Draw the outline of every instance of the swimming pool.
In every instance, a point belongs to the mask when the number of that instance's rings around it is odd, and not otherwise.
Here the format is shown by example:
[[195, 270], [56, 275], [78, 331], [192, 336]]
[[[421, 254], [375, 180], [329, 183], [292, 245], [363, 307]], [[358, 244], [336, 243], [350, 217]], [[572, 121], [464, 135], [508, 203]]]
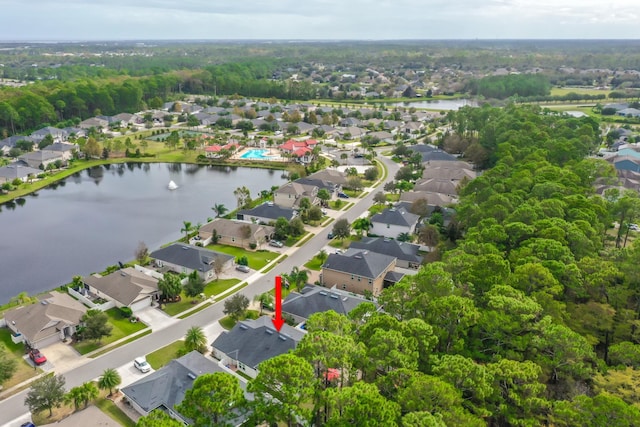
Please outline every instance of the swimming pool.
[[239, 157], [242, 159], [265, 160], [271, 160], [275, 157], [267, 154], [270, 151], [266, 149], [252, 149], [248, 150]]

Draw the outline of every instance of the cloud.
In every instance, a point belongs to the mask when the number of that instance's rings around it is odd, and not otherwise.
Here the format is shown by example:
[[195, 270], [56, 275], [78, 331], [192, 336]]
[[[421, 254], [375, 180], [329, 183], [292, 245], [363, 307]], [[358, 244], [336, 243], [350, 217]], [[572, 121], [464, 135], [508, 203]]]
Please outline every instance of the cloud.
[[0, 28], [1, 39], [208, 39], [408, 39], [498, 38], [638, 38], [636, 0], [612, 0], [608, 2], [593, 0], [449, 0], [281, 0], [259, 1], [185, 0], [181, 1], [157, 0], [77, 0], [30, 0], [28, 10], [22, 0], [0, 0], [0, 8], [3, 12], [3, 24]]

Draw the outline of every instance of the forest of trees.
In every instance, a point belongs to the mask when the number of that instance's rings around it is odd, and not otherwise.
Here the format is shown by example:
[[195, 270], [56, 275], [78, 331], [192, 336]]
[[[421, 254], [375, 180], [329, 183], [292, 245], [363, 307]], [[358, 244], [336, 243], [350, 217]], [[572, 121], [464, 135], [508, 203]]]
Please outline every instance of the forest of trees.
[[490, 76], [477, 80], [471, 80], [467, 86], [467, 89], [470, 93], [488, 98], [503, 99], [514, 96], [523, 97], [545, 96], [550, 94], [551, 85], [547, 77], [539, 74], [508, 74], [510, 75]]

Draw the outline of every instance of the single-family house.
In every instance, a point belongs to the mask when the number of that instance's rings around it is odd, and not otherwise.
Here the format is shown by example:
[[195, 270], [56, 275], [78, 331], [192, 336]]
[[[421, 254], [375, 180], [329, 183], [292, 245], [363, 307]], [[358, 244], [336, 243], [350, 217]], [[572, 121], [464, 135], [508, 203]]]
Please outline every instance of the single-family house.
[[[466, 168], [446, 167], [434, 167], [430, 166], [424, 168], [422, 176], [423, 179], [440, 179], [449, 180], [458, 183], [462, 181], [469, 181], [475, 179], [477, 175], [474, 171]], [[459, 162], [451, 162], [455, 164]]]
[[457, 203], [458, 199], [455, 197], [449, 196], [441, 193], [437, 193], [421, 191], [410, 191], [406, 192], [403, 192], [400, 197], [400, 202], [408, 202], [412, 203], [420, 199], [426, 199], [428, 206], [446, 206]]
[[364, 237], [359, 241], [355, 241], [351, 242], [349, 249], [365, 250], [371, 252], [378, 253], [394, 257], [396, 258], [396, 266], [402, 268], [411, 268], [415, 269], [419, 268], [423, 261], [423, 257], [419, 253], [420, 246], [411, 243], [399, 241], [394, 239], [379, 237]]
[[43, 172], [39, 169], [34, 168], [18, 163], [13, 163], [5, 166], [0, 167], [0, 184], [7, 182], [11, 182], [16, 179], [20, 179], [21, 181], [25, 182], [36, 177]]
[[405, 233], [409, 234], [413, 234], [419, 221], [419, 216], [412, 213], [403, 207], [399, 208], [392, 207], [385, 209], [379, 213], [371, 217], [370, 221], [372, 225], [371, 229], [369, 231], [370, 234], [392, 238], [396, 238], [401, 234]]
[[60, 143], [56, 143], [49, 145], [45, 147], [44, 151], [48, 151], [61, 153], [63, 162], [66, 162], [72, 159], [75, 151], [76, 153], [79, 149], [79, 146], [77, 144], [73, 144], [61, 142]]
[[68, 136], [67, 132], [65, 130], [48, 126], [35, 131], [30, 135], [33, 140], [36, 141], [36, 144], [44, 139], [48, 136], [51, 136], [53, 142], [58, 143], [66, 141]]
[[200, 227], [198, 234], [204, 246], [207, 245], [213, 240], [214, 233], [217, 237], [217, 243], [244, 248], [254, 248], [259, 247], [271, 239], [275, 231], [273, 227], [265, 225], [255, 224], [251, 222], [217, 218], [212, 221]]
[[312, 133], [312, 132], [316, 127], [316, 125], [311, 124], [304, 122], [299, 122], [292, 125], [296, 126], [298, 130], [298, 134], [303, 135], [307, 135]]
[[635, 108], [626, 108], [620, 110], [616, 112], [616, 115], [624, 117], [631, 117], [635, 118], [640, 117], [640, 110]]
[[75, 334], [77, 326], [81, 324], [81, 319], [87, 309], [84, 305], [67, 294], [54, 291], [43, 295], [37, 303], [8, 310], [4, 316], [7, 327], [11, 330], [14, 337], [20, 339], [28, 345], [34, 348], [42, 348], [71, 337]]
[[[143, 416], [147, 415], [157, 409], [167, 413], [173, 418], [186, 425], [192, 424], [191, 420], [178, 412], [176, 408], [183, 400], [187, 391], [192, 388], [195, 381], [200, 375], [227, 372], [216, 363], [195, 350], [179, 358], [171, 360], [167, 365], [122, 388], [121, 391], [134, 409]], [[237, 422], [232, 421], [233, 425], [240, 425], [242, 418], [239, 413]], [[241, 388], [245, 389], [245, 381], [240, 381]]]
[[417, 180], [414, 186], [413, 191], [421, 191], [444, 194], [452, 197], [457, 196], [458, 192], [458, 185], [459, 181], [449, 180], [451, 179], [431, 178], [423, 179]]
[[197, 271], [199, 276], [206, 282], [213, 280], [216, 276], [216, 268], [223, 271], [231, 267], [233, 263], [234, 257], [226, 254], [214, 251], [201, 247], [179, 243], [175, 243], [150, 253], [150, 257], [155, 260], [155, 265], [165, 271], [171, 271], [178, 273], [190, 274], [194, 271]]
[[307, 320], [312, 314], [322, 312], [333, 311], [339, 314], [346, 315], [363, 302], [372, 302], [363, 297], [336, 289], [328, 289], [320, 286], [312, 285], [306, 285], [300, 292], [292, 291], [285, 299], [282, 304], [282, 312], [289, 315], [294, 319], [296, 323], [301, 323]]
[[361, 295], [369, 294], [374, 297], [378, 297], [385, 286], [385, 276], [396, 268], [396, 257], [357, 249], [349, 249], [343, 254], [330, 254], [323, 265], [320, 280], [322, 285], [329, 288], [334, 288]]
[[301, 184], [297, 182], [290, 182], [283, 185], [274, 192], [274, 202], [276, 205], [288, 208], [298, 208], [300, 201], [304, 198], [308, 198], [311, 204], [313, 205], [318, 203], [317, 194], [319, 188], [314, 185]]
[[450, 162], [458, 161], [458, 158], [440, 149], [436, 149], [428, 152], [422, 152], [422, 163], [427, 164], [433, 161], [452, 161]]
[[363, 128], [357, 127], [348, 127], [338, 131], [344, 137], [348, 134], [352, 138], [357, 139], [362, 137], [366, 135], [367, 134], [367, 130]]
[[415, 134], [419, 133], [423, 128], [424, 130], [424, 125], [423, 123], [410, 121], [410, 122], [405, 123], [402, 127], [402, 131], [406, 134]]
[[271, 202], [268, 202], [263, 204], [259, 205], [254, 208], [241, 210], [235, 215], [238, 220], [250, 222], [258, 224], [270, 224], [275, 223], [278, 218], [282, 217], [290, 221], [297, 215], [296, 211], [294, 209], [285, 207], [278, 206]]
[[307, 176], [307, 178], [312, 179], [316, 179], [333, 183], [335, 185], [338, 187], [344, 186], [347, 182], [347, 178], [346, 173], [337, 169], [331, 168], [327, 168], [318, 171]]
[[37, 168], [42, 170], [46, 169], [48, 165], [56, 163], [58, 161], [62, 162], [63, 164], [67, 163], [63, 160], [63, 153], [56, 151], [41, 150], [37, 151], [26, 153], [18, 157], [19, 162], [32, 168]]
[[108, 120], [96, 117], [92, 117], [85, 120], [79, 123], [78, 126], [83, 129], [88, 129], [95, 128], [96, 130], [100, 130], [107, 129], [109, 125]]
[[103, 298], [109, 301], [113, 301], [118, 308], [125, 307], [129, 308], [134, 312], [151, 306], [152, 302], [158, 299], [160, 292], [158, 288], [158, 279], [135, 269], [136, 268], [127, 267], [114, 272], [105, 276], [95, 275], [86, 276], [82, 278], [85, 290], [98, 297]]
[[613, 164], [616, 170], [624, 170], [636, 172], [640, 172], [640, 159], [635, 157], [629, 156], [617, 156], [613, 158]]
[[32, 142], [32, 143], [36, 144], [35, 140], [29, 136], [18, 135], [14, 135], [1, 140], [0, 141], [0, 155], [8, 155], [11, 149], [15, 147], [17, 142], [22, 141]]
[[317, 187], [318, 191], [322, 189], [327, 190], [334, 197], [338, 192], [342, 191], [342, 186], [335, 184], [332, 182], [320, 179], [308, 177], [304, 177], [298, 179], [293, 182], [303, 185], [313, 187]]
[[223, 331], [212, 344], [212, 355], [224, 365], [235, 368], [251, 378], [255, 378], [259, 371], [259, 366], [262, 362], [295, 349], [297, 345], [302, 339], [305, 333], [284, 323], [279, 333], [275, 328], [270, 316], [263, 316], [257, 319], [240, 321], [229, 331]]
[[120, 123], [120, 126], [125, 127], [129, 125], [139, 124], [143, 121], [141, 117], [135, 114], [128, 113], [120, 113], [116, 115], [112, 116], [113, 121]]

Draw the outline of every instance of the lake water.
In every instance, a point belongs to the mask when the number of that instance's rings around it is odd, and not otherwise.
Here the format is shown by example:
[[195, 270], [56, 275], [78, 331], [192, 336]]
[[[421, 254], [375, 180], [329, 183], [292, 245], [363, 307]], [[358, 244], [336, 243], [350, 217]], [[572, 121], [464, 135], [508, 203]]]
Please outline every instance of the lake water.
[[478, 106], [477, 102], [467, 99], [454, 99], [450, 100], [425, 100], [413, 102], [402, 102], [390, 104], [394, 106], [407, 107], [411, 107], [428, 109], [437, 110], [457, 110], [464, 106], [469, 106], [476, 107]]
[[[0, 305], [24, 290], [32, 295], [70, 282], [74, 275], [85, 275], [103, 270], [107, 266], [132, 260], [139, 242], [144, 242], [151, 252], [161, 245], [180, 238], [183, 221], [189, 221], [194, 225], [216, 215], [210, 208], [216, 204], [223, 204], [231, 211], [238, 205], [232, 191], [244, 185], [250, 190], [252, 199], [261, 191], [283, 183], [282, 171], [250, 168], [213, 167], [176, 164], [130, 164], [101, 166], [86, 170], [14, 203], [0, 205]], [[175, 191], [166, 188], [171, 179], [179, 186]]]

